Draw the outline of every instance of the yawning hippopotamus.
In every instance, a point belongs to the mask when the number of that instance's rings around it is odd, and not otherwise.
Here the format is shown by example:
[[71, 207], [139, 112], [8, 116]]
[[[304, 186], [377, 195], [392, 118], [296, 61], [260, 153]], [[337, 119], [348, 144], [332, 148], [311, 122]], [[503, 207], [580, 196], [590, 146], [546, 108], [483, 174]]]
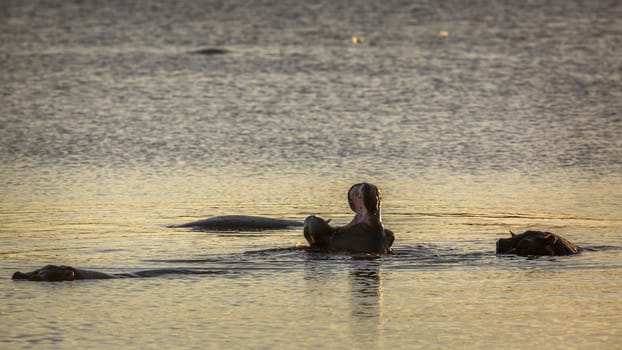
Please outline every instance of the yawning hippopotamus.
[[530, 230], [517, 235], [511, 232], [512, 237], [499, 239], [496, 244], [496, 254], [516, 254], [520, 256], [527, 256], [531, 255], [540, 256], [555, 256], [576, 254], [581, 251], [581, 248], [575, 244], [560, 236], [550, 232], [536, 231]]
[[356, 214], [352, 221], [344, 226], [338, 227], [330, 226], [328, 221], [316, 216], [310, 216], [305, 219], [303, 233], [311, 248], [325, 250], [340, 250], [361, 253], [391, 253], [391, 246], [394, 240], [394, 235], [392, 231], [384, 229], [381, 218], [381, 193], [375, 185], [367, 183], [360, 183], [352, 186], [348, 192], [348, 200], [350, 207]]

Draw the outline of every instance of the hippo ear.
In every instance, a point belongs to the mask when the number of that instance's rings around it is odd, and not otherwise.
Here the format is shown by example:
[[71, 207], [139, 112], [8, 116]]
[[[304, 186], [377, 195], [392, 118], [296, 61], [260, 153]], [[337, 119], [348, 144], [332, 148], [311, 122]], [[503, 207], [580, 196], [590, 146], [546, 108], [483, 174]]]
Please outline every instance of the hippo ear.
[[327, 220], [326, 221], [327, 224], [331, 222], [332, 220], [332, 218], [331, 218]]
[[545, 238], [546, 242], [551, 246], [553, 246], [557, 241], [557, 236], [551, 233], [547, 233], [544, 238]]
[[513, 238], [515, 235], [512, 231], [513, 230], [509, 230], [510, 233]]

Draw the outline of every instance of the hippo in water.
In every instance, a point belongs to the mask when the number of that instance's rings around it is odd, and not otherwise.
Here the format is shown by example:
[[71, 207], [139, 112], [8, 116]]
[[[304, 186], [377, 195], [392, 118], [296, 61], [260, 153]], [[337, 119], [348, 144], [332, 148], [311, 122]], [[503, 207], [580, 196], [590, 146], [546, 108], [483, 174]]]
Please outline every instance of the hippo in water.
[[303, 223], [299, 221], [256, 216], [238, 215], [226, 215], [224, 216], [218, 216], [206, 219], [191, 222], [179, 225], [171, 225], [170, 228], [193, 228], [199, 230], [230, 231], [255, 231], [264, 230], [287, 229], [295, 227], [302, 227]]
[[96, 279], [129, 278], [148, 277], [154, 277], [166, 274], [212, 274], [221, 273], [218, 271], [208, 271], [181, 269], [158, 269], [141, 271], [129, 273], [109, 274], [97, 271], [81, 269], [63, 265], [47, 265], [43, 267], [27, 273], [15, 272], [12, 277], [13, 280], [46, 281], [50, 282]]
[[516, 254], [520, 256], [556, 256], [576, 254], [582, 250], [579, 246], [556, 234], [548, 232], [528, 230], [520, 234], [515, 234], [511, 232], [511, 237], [499, 239], [496, 244], [496, 254]]
[[367, 183], [360, 183], [352, 186], [348, 192], [348, 202], [355, 215], [351, 222], [341, 227], [334, 227], [329, 224], [330, 220], [325, 220], [316, 216], [310, 216], [305, 219], [303, 231], [305, 238], [310, 245], [312, 249], [339, 251], [348, 251], [358, 253], [377, 253], [381, 254], [392, 253], [391, 249], [394, 239], [393, 232], [383, 227], [381, 216], [381, 193], [375, 185]]
[[96, 271], [86, 270], [74, 268], [70, 266], [59, 265], [47, 265], [39, 269], [27, 273], [15, 272], [12, 277], [13, 280], [47, 281], [66, 281], [86, 279], [105, 279], [114, 278], [114, 276], [104, 273]]

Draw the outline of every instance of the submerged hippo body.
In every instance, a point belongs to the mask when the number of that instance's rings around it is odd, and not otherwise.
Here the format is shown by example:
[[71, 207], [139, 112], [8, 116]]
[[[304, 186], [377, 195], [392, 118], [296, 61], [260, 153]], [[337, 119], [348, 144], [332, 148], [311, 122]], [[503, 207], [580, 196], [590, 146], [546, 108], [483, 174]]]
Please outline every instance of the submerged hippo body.
[[550, 232], [528, 230], [520, 234], [511, 233], [511, 238], [503, 238], [498, 240], [496, 246], [496, 254], [516, 254], [520, 256], [527, 256], [531, 255], [540, 256], [556, 256], [569, 255], [578, 253], [582, 250], [579, 246], [560, 236]]
[[305, 238], [313, 249], [336, 251], [347, 251], [359, 253], [391, 253], [391, 246], [394, 240], [393, 232], [384, 228], [381, 219], [381, 194], [377, 187], [368, 183], [360, 183], [352, 186], [348, 192], [348, 201], [351, 209], [356, 213], [354, 219], [345, 226], [333, 227], [325, 220], [316, 216], [310, 216], [305, 219], [303, 232]]
[[224, 216], [218, 216], [202, 220], [195, 221], [179, 225], [169, 226], [175, 228], [193, 228], [201, 230], [232, 231], [240, 231], [249, 230], [254, 231], [263, 230], [286, 229], [303, 226], [303, 223], [298, 221], [293, 220], [279, 219], [255, 216], [237, 215], [228, 215]]
[[130, 278], [155, 277], [167, 274], [216, 274], [222, 272], [216, 271], [207, 271], [169, 268], [139, 271], [130, 273], [109, 274], [97, 271], [81, 269], [63, 265], [47, 265], [43, 267], [27, 273], [15, 272], [12, 277], [13, 280], [46, 281], [51, 282], [81, 280], [97, 279]]
[[27, 273], [15, 272], [12, 277], [13, 280], [47, 281], [66, 281], [88, 279], [104, 279], [115, 278], [115, 276], [96, 271], [80, 269], [62, 265], [47, 265], [39, 269]]

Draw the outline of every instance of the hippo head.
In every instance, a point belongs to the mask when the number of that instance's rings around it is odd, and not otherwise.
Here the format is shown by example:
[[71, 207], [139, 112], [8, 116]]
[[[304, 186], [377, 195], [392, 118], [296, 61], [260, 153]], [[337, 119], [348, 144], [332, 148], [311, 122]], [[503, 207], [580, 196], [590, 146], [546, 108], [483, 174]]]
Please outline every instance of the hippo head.
[[526, 237], [519, 241], [516, 247], [516, 254], [520, 256], [525, 256], [534, 255], [538, 256], [549, 255], [556, 255], [554, 250], [554, 246], [557, 241], [557, 238], [554, 234], [546, 232], [544, 236], [534, 235]]
[[367, 211], [371, 216], [380, 217], [381, 197], [381, 193], [375, 185], [367, 183], [359, 183], [352, 185], [348, 192], [348, 202], [350, 207], [355, 213], [359, 213], [362, 211]]
[[306, 218], [304, 222], [304, 227], [303, 231], [305, 239], [306, 239], [312, 248], [327, 248], [329, 244], [331, 235], [335, 232], [335, 228], [329, 225], [330, 220], [325, 220], [317, 216], [311, 215]]
[[76, 276], [76, 272], [73, 268], [68, 266], [46, 265], [46, 266], [28, 273], [16, 272], [13, 274], [12, 279], [16, 280], [18, 279], [22, 280], [39, 281], [69, 281], [74, 280]]
[[496, 253], [501, 254], [508, 254], [515, 253], [516, 247], [518, 241], [515, 237], [516, 235], [512, 232], [510, 232], [512, 236], [511, 238], [502, 238], [497, 241], [496, 246]]
[[499, 239], [496, 244], [496, 252], [502, 254], [516, 254], [520, 256], [539, 255], [537, 256], [548, 255], [556, 255], [554, 247], [558, 241], [558, 237], [554, 233], [539, 231], [528, 231], [517, 235], [510, 231], [512, 237]]

